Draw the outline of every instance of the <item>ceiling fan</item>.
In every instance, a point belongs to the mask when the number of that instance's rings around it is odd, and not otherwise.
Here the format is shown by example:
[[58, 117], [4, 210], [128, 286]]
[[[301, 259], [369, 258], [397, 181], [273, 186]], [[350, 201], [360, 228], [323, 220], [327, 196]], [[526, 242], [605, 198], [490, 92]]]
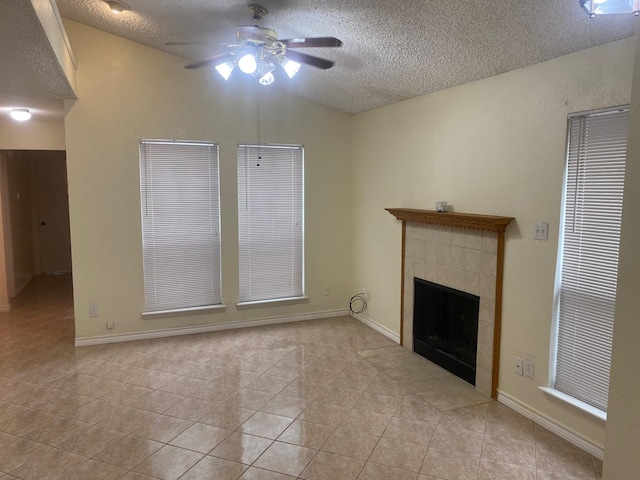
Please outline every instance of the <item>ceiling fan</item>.
[[236, 66], [244, 73], [255, 76], [261, 84], [268, 85], [274, 82], [273, 72], [279, 64], [289, 77], [293, 78], [303, 64], [322, 69], [328, 69], [335, 65], [333, 61], [299, 52], [293, 49], [310, 48], [340, 47], [343, 43], [335, 37], [295, 38], [285, 39], [279, 39], [276, 30], [259, 26], [259, 22], [268, 12], [265, 7], [255, 4], [249, 4], [249, 11], [254, 21], [254, 25], [244, 26], [239, 26], [236, 35], [236, 43], [227, 46], [228, 51], [203, 60], [186, 65], [185, 68], [192, 69], [213, 65], [221, 76], [227, 80]]

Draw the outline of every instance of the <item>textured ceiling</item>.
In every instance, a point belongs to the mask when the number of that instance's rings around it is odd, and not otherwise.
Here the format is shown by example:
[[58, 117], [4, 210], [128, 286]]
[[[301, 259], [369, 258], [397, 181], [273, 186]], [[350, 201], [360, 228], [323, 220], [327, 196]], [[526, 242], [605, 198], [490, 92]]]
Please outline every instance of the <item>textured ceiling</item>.
[[50, 45], [42, 27], [30, 2], [22, 0], [0, 0], [0, 110], [10, 110], [11, 108], [27, 106], [36, 114], [42, 117], [63, 117], [63, 98], [74, 98], [74, 94]]
[[[325, 71], [304, 66], [294, 80], [281, 79], [269, 88], [281, 88], [319, 103], [350, 113], [357, 113], [420, 95], [520, 68], [583, 49], [631, 36], [638, 20], [630, 15], [613, 15], [589, 19], [576, 0], [493, 0], [487, 3], [464, 0], [396, 0], [378, 1], [352, 0], [260, 0], [270, 11], [260, 25], [275, 29], [281, 38], [308, 36], [336, 36], [345, 43], [340, 49], [305, 49], [304, 52], [334, 60], [337, 65]], [[126, 0], [132, 9], [116, 17], [102, 0], [55, 0], [62, 16], [185, 58], [185, 62], [202, 59], [224, 51], [222, 44], [234, 42], [235, 25], [252, 23], [247, 8], [249, 1], [225, 0]], [[33, 33], [27, 29], [11, 42], [10, 56], [25, 55], [22, 39]], [[36, 91], [39, 80], [46, 79], [47, 65], [40, 66], [36, 58], [31, 77]], [[166, 41], [201, 42], [205, 45], [165, 46]], [[26, 4], [26, 0], [1, 0], [0, 4]], [[4, 92], [7, 82], [3, 68], [0, 92]], [[0, 25], [16, 32], [16, 25], [3, 25], [7, 20], [1, 20]], [[0, 41], [5, 42], [7, 34], [0, 33]]]

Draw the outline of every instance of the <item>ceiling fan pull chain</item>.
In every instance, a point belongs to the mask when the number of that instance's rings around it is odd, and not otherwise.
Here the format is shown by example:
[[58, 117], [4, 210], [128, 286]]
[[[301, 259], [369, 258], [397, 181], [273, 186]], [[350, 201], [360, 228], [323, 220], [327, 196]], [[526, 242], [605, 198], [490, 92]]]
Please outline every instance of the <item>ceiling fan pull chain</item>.
[[258, 97], [256, 102], [257, 120], [257, 160], [258, 158], [257, 164], [258, 168], [260, 166], [261, 154], [261, 148], [260, 125], [260, 97], [258, 93]]

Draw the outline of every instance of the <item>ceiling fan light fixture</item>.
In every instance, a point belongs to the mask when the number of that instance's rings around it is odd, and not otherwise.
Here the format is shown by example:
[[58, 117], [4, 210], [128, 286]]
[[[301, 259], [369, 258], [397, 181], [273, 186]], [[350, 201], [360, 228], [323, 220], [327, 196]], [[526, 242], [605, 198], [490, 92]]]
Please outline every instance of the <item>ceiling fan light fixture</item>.
[[267, 72], [267, 73], [258, 79], [258, 80], [260, 84], [265, 86], [269, 85], [273, 83], [275, 79], [272, 73], [271, 72]]
[[125, 3], [119, 0], [104, 0], [108, 5], [111, 10], [114, 14], [118, 15], [127, 10], [130, 10], [130, 7]]
[[285, 57], [282, 61], [281, 64], [286, 73], [290, 79], [294, 77], [297, 73], [301, 67], [301, 64], [298, 63], [294, 61], [290, 60]]
[[[302, 64], [323, 70], [332, 68], [336, 62], [297, 51], [298, 48], [326, 48], [342, 46], [343, 42], [334, 37], [299, 37], [283, 39], [279, 39], [276, 31], [259, 25], [259, 21], [267, 14], [267, 9], [257, 4], [249, 4], [249, 11], [254, 21], [254, 25], [241, 25], [236, 32], [236, 43], [226, 46], [231, 49], [225, 53], [220, 53], [203, 60], [187, 64], [184, 68], [191, 69], [213, 66], [225, 80], [229, 79], [232, 72], [236, 66], [245, 74], [254, 77], [261, 85], [269, 85], [274, 82], [274, 70], [280, 65], [291, 80], [300, 69]], [[182, 42], [172, 42], [167, 44], [180, 44]], [[113, 3], [109, 0], [102, 0], [108, 3]], [[287, 55], [296, 60], [288, 59]]]
[[270, 59], [266, 58], [261, 58], [256, 70], [255, 75], [259, 78], [263, 77], [268, 73], [275, 71], [276, 66]]
[[29, 120], [32, 116], [32, 115], [29, 109], [23, 108], [16, 108], [11, 110], [10, 115], [14, 120], [23, 122]]
[[235, 63], [231, 61], [227, 61], [225, 62], [215, 66], [216, 71], [227, 81], [232, 72], [235, 67]]
[[246, 53], [238, 62], [238, 66], [243, 73], [249, 74], [253, 74], [257, 68], [257, 64], [255, 56], [250, 53]]
[[633, 13], [637, 17], [640, 13], [640, 0], [579, 0], [581, 6], [591, 18], [593, 18], [597, 15]]

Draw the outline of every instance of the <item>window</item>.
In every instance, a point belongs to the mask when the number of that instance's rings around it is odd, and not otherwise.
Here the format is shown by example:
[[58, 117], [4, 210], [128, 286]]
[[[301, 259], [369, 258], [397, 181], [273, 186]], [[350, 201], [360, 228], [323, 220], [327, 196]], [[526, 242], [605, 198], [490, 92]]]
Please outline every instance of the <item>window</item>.
[[197, 142], [143, 140], [140, 144], [140, 176], [143, 244], [145, 313], [208, 306], [221, 303], [220, 228], [218, 166], [218, 147], [215, 143]]
[[252, 302], [302, 297], [304, 293], [303, 274], [303, 147], [297, 146], [271, 145], [267, 146], [239, 145], [237, 153], [238, 167], [238, 218], [240, 270], [240, 302]]
[[570, 116], [568, 134], [567, 160], [556, 286], [556, 325], [557, 329], [554, 388], [603, 412], [607, 410], [607, 403], [615, 302], [627, 138], [628, 110], [618, 108], [610, 111]]

